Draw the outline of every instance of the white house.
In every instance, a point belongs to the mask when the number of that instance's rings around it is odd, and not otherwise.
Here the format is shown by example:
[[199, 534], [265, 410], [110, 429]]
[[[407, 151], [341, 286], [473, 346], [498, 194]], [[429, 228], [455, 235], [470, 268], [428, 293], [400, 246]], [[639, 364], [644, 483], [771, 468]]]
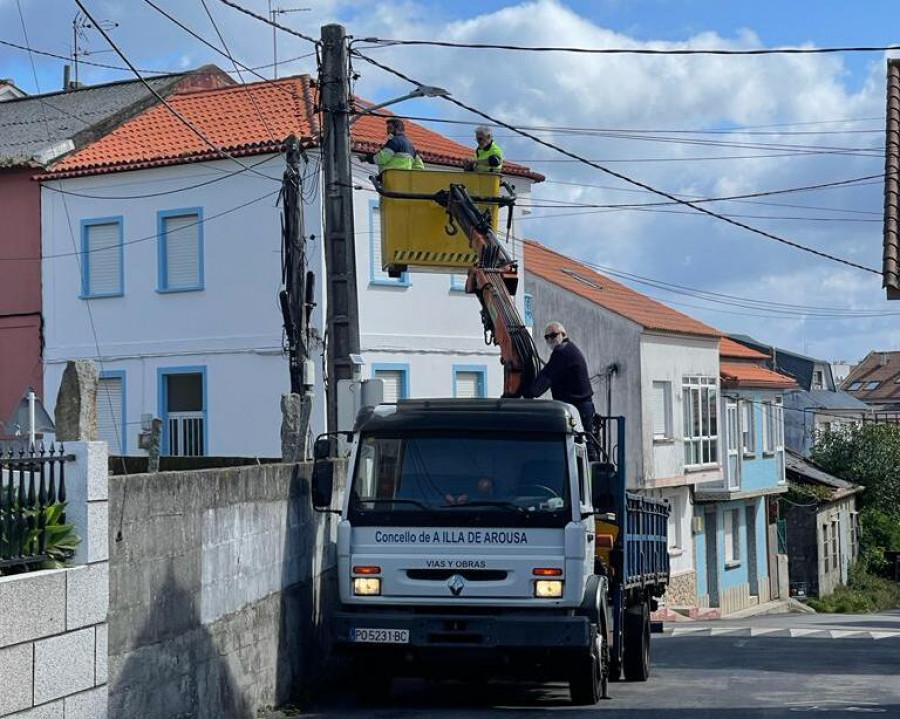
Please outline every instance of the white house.
[[[283, 170], [283, 139], [293, 133], [310, 144], [304, 180], [304, 213], [309, 263], [317, 273], [318, 306], [312, 320], [319, 333], [313, 431], [324, 429], [323, 355], [324, 259], [321, 243], [321, 164], [316, 144], [313, 85], [307, 76], [224, 89], [173, 95], [168, 102], [211, 141], [238, 159], [223, 159], [163, 107], [154, 107], [55, 166], [42, 180], [43, 295], [45, 322], [46, 397], [54, 397], [67, 359], [98, 358], [102, 373], [99, 407], [102, 438], [109, 440], [112, 453], [138, 454], [141, 426], [151, 415], [164, 419], [163, 450], [170, 454], [279, 456], [280, 395], [290, 389], [278, 300], [281, 278], [280, 209], [275, 205]], [[355, 193], [356, 256], [363, 376], [384, 378], [386, 398], [501, 394], [502, 373], [497, 350], [484, 344], [477, 299], [462, 292], [460, 282], [448, 275], [416, 273], [394, 280], [381, 271], [377, 194], [362, 188]], [[409, 134], [429, 166], [460, 167], [473, 151], [427, 129], [408, 122]], [[366, 116], [354, 125], [354, 152], [373, 153], [384, 140], [384, 119]], [[521, 166], [507, 165], [508, 178], [526, 198], [537, 176]], [[354, 162], [354, 183], [366, 189], [372, 166]]]
[[532, 301], [535, 327], [541, 328], [550, 321], [563, 321], [571, 338], [583, 350], [594, 385], [594, 404], [600, 414], [626, 417], [626, 468], [629, 487], [670, 501], [669, 550], [672, 577], [668, 597], [669, 604], [693, 606], [697, 605], [697, 569], [692, 538], [693, 488], [722, 481], [719, 411], [719, 331], [666, 306], [537, 243], [525, 242], [526, 290]]

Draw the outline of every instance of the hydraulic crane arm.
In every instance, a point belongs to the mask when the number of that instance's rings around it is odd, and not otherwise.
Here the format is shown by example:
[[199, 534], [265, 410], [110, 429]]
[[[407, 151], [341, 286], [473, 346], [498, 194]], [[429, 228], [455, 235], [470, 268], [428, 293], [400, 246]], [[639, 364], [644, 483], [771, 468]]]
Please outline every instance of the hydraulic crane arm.
[[[469, 269], [465, 289], [467, 293], [477, 295], [481, 305], [481, 316], [487, 341], [499, 346], [504, 370], [504, 397], [528, 397], [534, 380], [540, 369], [540, 360], [533, 338], [526, 328], [513, 299], [518, 287], [518, 265], [497, 237], [486, 214], [481, 211], [476, 203], [485, 204], [511, 205], [515, 199], [514, 194], [507, 197], [471, 197], [463, 184], [451, 184], [449, 189], [431, 195], [394, 192], [385, 189], [377, 179], [373, 178], [378, 193], [389, 198], [416, 200], [432, 200], [445, 208], [449, 219], [447, 229], [448, 235], [462, 230], [477, 258], [475, 265]], [[456, 268], [448, 267], [448, 272]]]

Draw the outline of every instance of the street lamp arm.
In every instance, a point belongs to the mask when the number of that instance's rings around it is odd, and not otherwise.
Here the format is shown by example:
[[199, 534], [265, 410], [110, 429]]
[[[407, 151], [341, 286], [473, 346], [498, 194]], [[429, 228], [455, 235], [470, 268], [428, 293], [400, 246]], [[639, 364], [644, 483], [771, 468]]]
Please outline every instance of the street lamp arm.
[[418, 85], [414, 90], [407, 94], [375, 105], [359, 112], [355, 112], [353, 117], [350, 122], [353, 124], [362, 117], [373, 113], [388, 106], [393, 105], [411, 99], [422, 97], [442, 97], [449, 96], [449, 91], [439, 87], [423, 85]]

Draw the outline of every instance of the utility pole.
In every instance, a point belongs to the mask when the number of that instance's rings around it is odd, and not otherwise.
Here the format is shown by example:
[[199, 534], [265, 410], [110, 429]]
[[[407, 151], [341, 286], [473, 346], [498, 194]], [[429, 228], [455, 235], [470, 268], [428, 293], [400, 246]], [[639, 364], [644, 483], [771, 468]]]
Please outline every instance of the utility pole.
[[351, 163], [349, 67], [347, 38], [345, 28], [337, 23], [321, 27], [322, 61], [320, 99], [323, 115], [324, 219], [324, 244], [327, 275], [327, 424], [329, 432], [347, 428], [338, 426], [337, 399], [338, 380], [354, 380], [354, 367], [351, 357], [360, 353]]

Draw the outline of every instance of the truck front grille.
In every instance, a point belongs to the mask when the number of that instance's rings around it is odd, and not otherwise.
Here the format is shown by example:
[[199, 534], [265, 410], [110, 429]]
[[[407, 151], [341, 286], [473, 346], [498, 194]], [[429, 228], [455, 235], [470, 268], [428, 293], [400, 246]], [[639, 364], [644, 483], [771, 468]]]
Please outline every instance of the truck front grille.
[[406, 572], [408, 578], [413, 580], [428, 581], [445, 581], [457, 574], [467, 581], [501, 581], [507, 578], [508, 572], [504, 570], [471, 569], [463, 570], [429, 569], [408, 569]]

